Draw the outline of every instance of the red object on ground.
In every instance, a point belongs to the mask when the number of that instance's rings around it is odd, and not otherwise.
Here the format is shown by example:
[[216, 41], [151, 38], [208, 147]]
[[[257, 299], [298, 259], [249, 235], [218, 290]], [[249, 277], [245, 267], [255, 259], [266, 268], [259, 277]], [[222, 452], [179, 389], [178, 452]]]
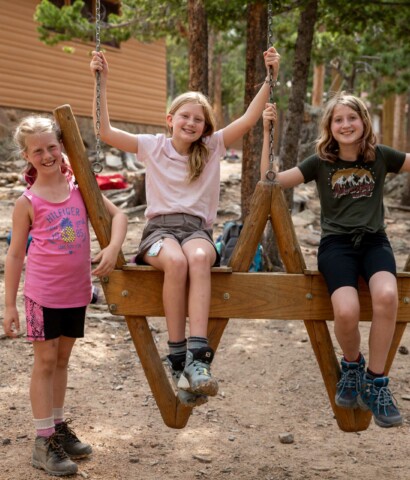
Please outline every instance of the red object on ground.
[[120, 189], [124, 189], [128, 187], [128, 183], [126, 182], [125, 177], [121, 174], [116, 174], [102, 175], [96, 174], [95, 176], [100, 190]]

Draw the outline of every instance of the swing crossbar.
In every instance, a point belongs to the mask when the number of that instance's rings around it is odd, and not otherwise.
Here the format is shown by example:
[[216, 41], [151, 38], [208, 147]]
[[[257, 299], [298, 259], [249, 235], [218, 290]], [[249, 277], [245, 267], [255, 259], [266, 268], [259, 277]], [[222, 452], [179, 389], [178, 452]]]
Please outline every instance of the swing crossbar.
[[[232, 272], [230, 268], [218, 267], [212, 269], [211, 278], [212, 292], [209, 318], [304, 320], [326, 321], [333, 319], [332, 307], [324, 280], [317, 271], [307, 271], [303, 274], [275, 273], [246, 273]], [[164, 316], [162, 297], [163, 273], [149, 266], [126, 265], [122, 270], [116, 270], [110, 274], [109, 278], [103, 278], [105, 295], [111, 312], [120, 315], [132, 315], [136, 312], [143, 316]], [[404, 272], [398, 274], [399, 305], [397, 322], [408, 322], [410, 318], [410, 273]], [[372, 314], [370, 295], [366, 284], [362, 281], [359, 286], [359, 293], [361, 305], [361, 320], [370, 322]]]

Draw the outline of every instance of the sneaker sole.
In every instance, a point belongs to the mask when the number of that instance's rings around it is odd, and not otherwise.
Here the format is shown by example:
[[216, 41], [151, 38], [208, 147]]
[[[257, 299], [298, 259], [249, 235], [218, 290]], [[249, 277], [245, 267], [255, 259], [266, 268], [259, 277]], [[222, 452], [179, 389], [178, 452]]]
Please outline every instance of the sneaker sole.
[[[373, 415], [374, 421], [377, 426], [384, 428], [397, 427], [402, 425], [403, 423], [403, 419], [401, 418], [396, 421], [390, 423], [386, 423], [378, 419]], [[359, 396], [357, 400], [358, 405], [361, 410], [364, 411], [370, 411], [370, 409], [363, 401], [360, 396]]]
[[212, 378], [195, 386], [196, 387], [191, 387], [189, 381], [183, 373], [179, 380], [178, 384], [178, 388], [185, 391], [196, 394], [210, 396], [215, 396], [218, 391], [218, 384], [216, 380]]
[[206, 395], [199, 395], [191, 393], [181, 389], [179, 389], [178, 394], [178, 398], [181, 404], [192, 408], [200, 406], [208, 402], [208, 399]]
[[70, 454], [66, 452], [70, 459], [74, 460], [78, 460], [86, 458], [90, 456], [91, 456], [92, 452], [88, 453], [73, 455]]
[[65, 476], [74, 475], [78, 472], [78, 468], [75, 469], [75, 471], [63, 471], [65, 472], [57, 471], [53, 471], [48, 469], [39, 461], [33, 459], [32, 462], [33, 467], [34, 467], [38, 469], [43, 470], [48, 474], [56, 476]]
[[356, 399], [350, 403], [348, 402], [344, 402], [338, 399], [335, 399], [335, 404], [339, 407], [347, 409], [356, 409], [358, 408], [358, 404], [357, 399]]

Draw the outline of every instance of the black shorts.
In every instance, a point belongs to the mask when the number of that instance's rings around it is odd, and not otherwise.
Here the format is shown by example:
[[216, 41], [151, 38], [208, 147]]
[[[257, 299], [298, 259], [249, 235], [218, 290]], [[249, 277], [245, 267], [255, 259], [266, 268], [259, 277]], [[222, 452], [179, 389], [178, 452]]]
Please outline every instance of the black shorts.
[[85, 322], [86, 306], [82, 307], [58, 309], [43, 307], [27, 297], [25, 297], [25, 305], [27, 328], [27, 339], [30, 341], [41, 341], [53, 339], [63, 336], [74, 338], [80, 338], [84, 337], [84, 326]]
[[164, 238], [171, 238], [178, 242], [182, 247], [188, 240], [198, 239], [203, 239], [211, 243], [215, 250], [217, 257], [214, 265], [219, 265], [220, 258], [213, 240], [213, 231], [204, 226], [204, 221], [200, 218], [192, 215], [179, 213], [177, 214], [159, 215], [149, 220], [144, 228], [141, 241], [135, 260], [136, 263], [144, 263], [143, 257], [152, 246], [160, 240]]
[[330, 235], [323, 238], [321, 240], [318, 252], [318, 269], [322, 274], [326, 282], [330, 296], [336, 290], [341, 287], [350, 286], [358, 289], [358, 280], [360, 275], [368, 284], [372, 275], [380, 271], [386, 271], [391, 273], [396, 276], [396, 264], [394, 256], [389, 240], [384, 232], [376, 233], [365, 233], [359, 245], [355, 246], [353, 239], [353, 235]]

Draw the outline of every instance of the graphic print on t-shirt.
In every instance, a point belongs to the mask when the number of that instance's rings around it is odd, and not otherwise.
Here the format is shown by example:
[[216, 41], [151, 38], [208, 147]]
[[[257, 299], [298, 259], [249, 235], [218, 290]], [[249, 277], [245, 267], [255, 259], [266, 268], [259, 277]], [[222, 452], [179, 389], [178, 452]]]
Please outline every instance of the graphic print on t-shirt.
[[338, 169], [330, 173], [330, 184], [335, 198], [340, 198], [349, 195], [353, 198], [367, 197], [371, 198], [375, 183], [374, 175], [370, 169], [365, 168], [353, 167], [354, 168]]

